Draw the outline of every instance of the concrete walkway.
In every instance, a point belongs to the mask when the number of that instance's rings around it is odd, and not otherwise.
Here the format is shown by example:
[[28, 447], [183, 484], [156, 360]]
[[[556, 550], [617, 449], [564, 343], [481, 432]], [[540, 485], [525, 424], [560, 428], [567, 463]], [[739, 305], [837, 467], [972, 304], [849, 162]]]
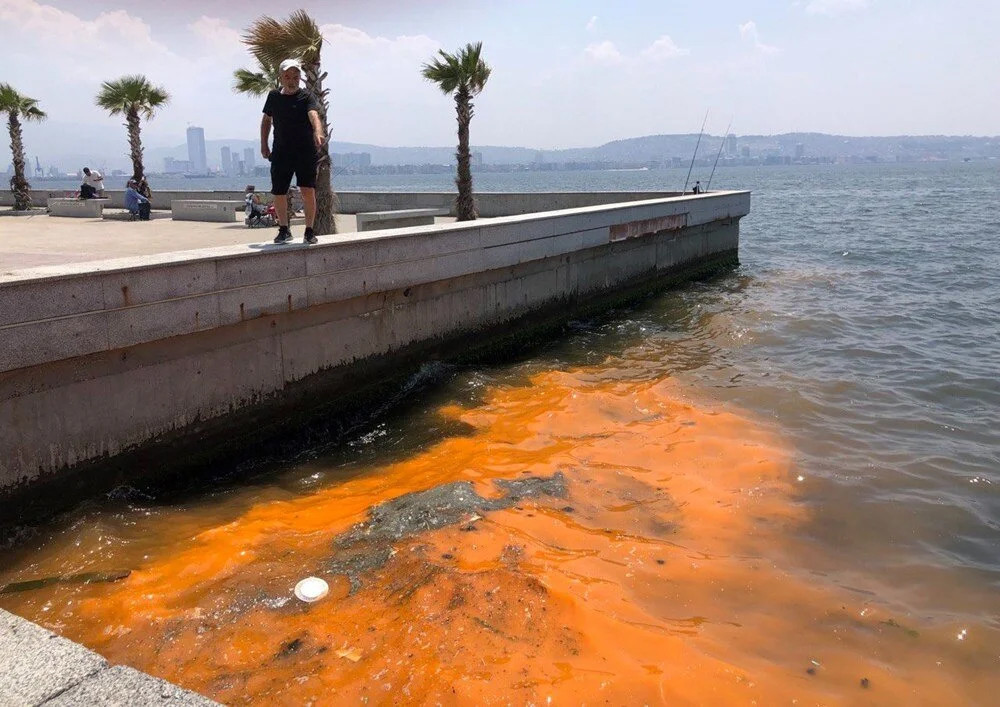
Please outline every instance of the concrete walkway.
[[[9, 211], [0, 211], [0, 275], [32, 267], [172, 252], [231, 245], [271, 243], [277, 228], [247, 228], [242, 221], [227, 223], [172, 221], [169, 212], [154, 211], [149, 222], [128, 221], [124, 211], [105, 209], [105, 219], [85, 219], [52, 217], [42, 212], [28, 216], [11, 216]], [[356, 220], [353, 214], [336, 215], [337, 233], [356, 232]], [[304, 228], [302, 219], [292, 219], [292, 231], [297, 242], [301, 242]], [[454, 217], [437, 218], [438, 223], [454, 221]]]
[[198, 694], [184, 690], [170, 683], [125, 666], [111, 666], [104, 658], [80, 645], [52, 633], [35, 624], [0, 609], [0, 705], [7, 707], [34, 707], [41, 704], [49, 707], [104, 706], [135, 707], [145, 705], [209, 707], [219, 704]]

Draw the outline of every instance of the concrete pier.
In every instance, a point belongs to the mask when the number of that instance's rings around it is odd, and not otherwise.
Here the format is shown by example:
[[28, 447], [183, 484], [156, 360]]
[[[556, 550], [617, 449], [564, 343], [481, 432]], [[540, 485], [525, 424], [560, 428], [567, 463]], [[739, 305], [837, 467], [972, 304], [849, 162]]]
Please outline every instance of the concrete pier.
[[736, 262], [740, 218], [749, 212], [749, 192], [721, 192], [704, 195], [650, 199], [445, 224], [326, 237], [316, 246], [234, 245], [97, 262], [45, 266], [0, 274], [0, 524], [28, 507], [21, 502], [49, 491], [63, 498], [91, 493], [102, 484], [101, 470], [114, 468], [117, 482], [140, 479], [155, 468], [245, 447], [291, 413], [352, 396], [361, 387], [415, 362], [449, 355], [546, 318], [567, 318], [576, 308], [634, 288], [648, 288]]

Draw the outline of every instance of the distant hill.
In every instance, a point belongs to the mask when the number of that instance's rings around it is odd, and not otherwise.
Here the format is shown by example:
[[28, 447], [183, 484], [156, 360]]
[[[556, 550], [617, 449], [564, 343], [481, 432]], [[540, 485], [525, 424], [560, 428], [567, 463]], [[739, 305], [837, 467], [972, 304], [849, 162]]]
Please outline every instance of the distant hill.
[[[795, 156], [800, 149], [804, 157], [859, 158], [876, 157], [883, 160], [987, 158], [1000, 158], [1000, 137], [928, 136], [853, 137], [815, 133], [789, 133], [778, 135], [736, 135], [737, 151], [748, 148], [752, 157], [771, 155]], [[698, 134], [654, 135], [613, 141], [597, 147], [544, 152], [545, 159], [555, 162], [584, 161], [619, 161], [638, 162], [676, 158], [690, 159], [698, 140]], [[721, 136], [703, 135], [698, 153], [700, 157], [714, 156], [718, 151], [722, 140]]]
[[[737, 150], [748, 147], [753, 157], [771, 154], [794, 156], [799, 147], [805, 156], [827, 156], [832, 158], [877, 157], [884, 160], [921, 159], [1000, 158], [1000, 137], [930, 136], [851, 137], [817, 133], [789, 133], [777, 135], [752, 135], [736, 136]], [[473, 146], [472, 151], [483, 153], [483, 162], [495, 164], [526, 164], [536, 161], [563, 163], [596, 161], [627, 162], [665, 161], [673, 158], [690, 159], [698, 139], [698, 134], [654, 135], [612, 141], [599, 146], [556, 150], [540, 150], [523, 147]], [[331, 150], [337, 153], [368, 152], [374, 165], [397, 164], [447, 164], [454, 160], [455, 147], [390, 147], [367, 144], [333, 141]], [[256, 140], [208, 140], [206, 144], [209, 165], [219, 165], [221, 146], [242, 150], [248, 147], [257, 152], [258, 144]], [[154, 169], [161, 168], [165, 156], [186, 160], [186, 146], [182, 144], [172, 148], [148, 149], [146, 155]], [[722, 136], [703, 135], [699, 149], [699, 157], [713, 156], [719, 150]]]

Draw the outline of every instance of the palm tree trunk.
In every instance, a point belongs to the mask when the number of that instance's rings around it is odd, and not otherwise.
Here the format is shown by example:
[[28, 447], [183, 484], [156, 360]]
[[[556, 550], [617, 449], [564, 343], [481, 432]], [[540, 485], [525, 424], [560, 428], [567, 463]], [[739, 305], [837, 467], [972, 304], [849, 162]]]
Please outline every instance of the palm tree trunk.
[[137, 110], [131, 109], [126, 113], [128, 134], [130, 149], [130, 155], [133, 165], [133, 178], [137, 180], [144, 176], [143, 155], [143, 150], [141, 142], [140, 127], [140, 117]]
[[329, 149], [331, 133], [327, 119], [329, 107], [327, 99], [328, 91], [323, 88], [323, 81], [326, 77], [326, 73], [320, 73], [320, 65], [318, 61], [314, 64], [308, 64], [304, 67], [307, 87], [315, 96], [319, 105], [319, 116], [326, 138], [324, 145], [317, 149], [318, 155], [316, 193], [317, 209], [314, 230], [317, 236], [336, 233], [335, 215], [339, 207], [339, 202], [332, 186], [332, 164]]
[[457, 162], [457, 176], [455, 181], [458, 192], [456, 200], [456, 213], [458, 221], [474, 220], [477, 216], [473, 194], [469, 132], [472, 114], [471, 96], [467, 88], [460, 85], [455, 94], [458, 128], [458, 143], [456, 156]]
[[10, 186], [14, 196], [14, 210], [21, 211], [30, 209], [32, 204], [30, 192], [30, 185], [25, 176], [25, 161], [23, 147], [23, 141], [21, 125], [16, 111], [11, 111], [9, 115], [8, 126], [10, 137], [10, 144], [14, 173], [10, 180]]

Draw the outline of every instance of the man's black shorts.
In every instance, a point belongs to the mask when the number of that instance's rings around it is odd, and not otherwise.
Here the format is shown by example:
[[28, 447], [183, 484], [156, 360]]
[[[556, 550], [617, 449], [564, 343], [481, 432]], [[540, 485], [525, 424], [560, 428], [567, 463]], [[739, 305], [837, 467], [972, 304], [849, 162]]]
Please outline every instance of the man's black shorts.
[[317, 153], [315, 149], [302, 148], [296, 151], [284, 151], [272, 154], [270, 170], [272, 187], [271, 191], [272, 195], [283, 195], [287, 194], [293, 175], [295, 176], [297, 187], [314, 188], [316, 183], [317, 165]]

